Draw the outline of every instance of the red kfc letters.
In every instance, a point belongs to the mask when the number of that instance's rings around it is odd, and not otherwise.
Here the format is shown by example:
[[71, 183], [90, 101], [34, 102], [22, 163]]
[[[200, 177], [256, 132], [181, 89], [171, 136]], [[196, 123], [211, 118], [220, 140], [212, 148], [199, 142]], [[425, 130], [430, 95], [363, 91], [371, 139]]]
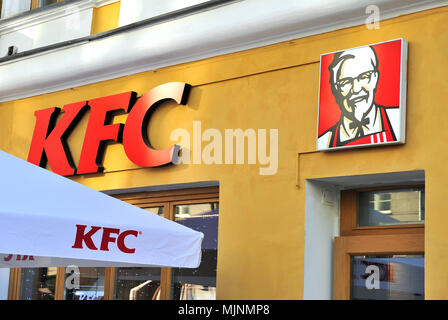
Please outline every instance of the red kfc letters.
[[77, 230], [74, 243], [72, 248], [79, 249], [84, 249], [84, 243], [87, 249], [94, 250], [98, 250], [97, 246], [92, 238], [96, 233], [102, 229], [102, 233], [99, 251], [109, 251], [109, 244], [116, 242], [118, 248], [121, 252], [131, 254], [135, 253], [135, 248], [128, 248], [125, 243], [125, 239], [130, 236], [138, 237], [139, 233], [135, 230], [127, 230], [120, 233], [120, 229], [104, 227], [96, 226], [91, 226], [89, 230], [86, 232], [87, 225], [76, 225]]
[[[156, 87], [152, 89], [136, 101], [136, 92], [128, 92], [67, 105], [63, 107], [62, 117], [57, 121], [62, 111], [56, 107], [35, 111], [36, 123], [27, 160], [36, 165], [43, 167], [48, 163], [53, 172], [66, 176], [77, 174], [97, 173], [103, 171], [102, 160], [105, 145], [109, 142], [115, 142], [122, 143], [126, 154], [131, 161], [142, 167], [156, 167], [174, 163], [181, 147], [175, 145], [163, 150], [157, 150], [152, 147], [146, 132], [150, 117], [158, 106], [168, 100], [174, 100], [179, 104], [186, 105], [191, 85], [179, 82], [171, 82]], [[78, 167], [74, 163], [67, 141], [68, 137], [79, 121], [89, 109], [90, 113]], [[129, 113], [125, 124], [120, 123], [112, 124], [113, 112], [122, 112]]]
[[124, 93], [96, 99], [88, 101], [88, 105], [91, 111], [82, 149], [79, 165], [77, 169], [77, 174], [82, 174], [103, 171], [102, 160], [103, 149], [107, 141], [122, 142], [122, 136], [124, 124], [111, 124], [112, 113], [121, 110], [127, 113], [135, 101], [136, 92], [127, 92]]
[[48, 161], [53, 171], [64, 176], [75, 174], [76, 168], [69, 149], [66, 143], [66, 139], [70, 133], [87, 109], [86, 102], [73, 103], [63, 107], [64, 113], [60, 121], [56, 125], [56, 120], [61, 110], [57, 107], [35, 111], [36, 121], [35, 128], [27, 161], [35, 164], [44, 167]]

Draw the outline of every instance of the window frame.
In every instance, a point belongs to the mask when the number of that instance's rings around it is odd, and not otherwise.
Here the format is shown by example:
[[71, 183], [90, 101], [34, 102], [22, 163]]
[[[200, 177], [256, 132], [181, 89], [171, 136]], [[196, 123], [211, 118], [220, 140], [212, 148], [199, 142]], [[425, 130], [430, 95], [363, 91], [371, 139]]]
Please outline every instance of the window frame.
[[333, 293], [333, 299], [340, 300], [348, 300], [351, 298], [350, 291], [350, 281], [351, 277], [350, 262], [350, 257], [357, 255], [386, 255], [409, 254], [424, 254], [424, 232], [425, 224], [411, 224], [357, 227], [357, 192], [370, 191], [400, 189], [420, 187], [426, 187], [420, 184], [418, 185], [405, 185], [357, 189], [345, 190], [341, 191], [340, 204], [340, 236], [334, 238]]
[[[174, 206], [180, 204], [193, 204], [215, 202], [219, 202], [219, 187], [205, 187], [201, 188], [181, 189], [175, 190], [142, 192], [114, 195], [114, 197], [143, 209], [150, 207], [164, 206], [164, 217], [174, 221]], [[21, 268], [10, 268], [10, 277], [8, 297], [9, 300], [19, 300], [20, 296], [20, 288]], [[114, 300], [115, 290], [115, 267], [105, 267], [104, 292], [103, 300]], [[171, 278], [171, 268], [161, 268], [161, 289], [160, 300], [170, 300]], [[57, 267], [55, 294], [55, 300], [64, 300], [65, 282], [65, 267]]]
[[[31, 0], [31, 4], [30, 9], [31, 10], [37, 9], [41, 7], [40, 4], [40, 0]], [[67, 0], [57, 0], [57, 4], [58, 3], [62, 2]]]
[[414, 233], [421, 233], [424, 228], [424, 223], [412, 224], [371, 226], [363, 226], [361, 227], [357, 226], [357, 193], [362, 192], [369, 191], [392, 190], [414, 188], [420, 187], [424, 189], [424, 185], [418, 184], [420, 185], [408, 185], [381, 187], [346, 190], [341, 191], [340, 206], [341, 217], [340, 220], [340, 232], [341, 236], [367, 235], [376, 234]]
[[[29, 10], [26, 10], [22, 12], [21, 13], [34, 10], [42, 7], [40, 5], [40, 0], [31, 0], [30, 5], [30, 6]], [[1, 13], [4, 0], [0, 0], [0, 13]], [[0, 17], [0, 19], [7, 19], [16, 15], [12, 15], [10, 16], [4, 17]], [[65, 1], [67, 0], [57, 0], [57, 3], [60, 3]], [[19, 0], [14, 0], [17, 1], [21, 1]]]

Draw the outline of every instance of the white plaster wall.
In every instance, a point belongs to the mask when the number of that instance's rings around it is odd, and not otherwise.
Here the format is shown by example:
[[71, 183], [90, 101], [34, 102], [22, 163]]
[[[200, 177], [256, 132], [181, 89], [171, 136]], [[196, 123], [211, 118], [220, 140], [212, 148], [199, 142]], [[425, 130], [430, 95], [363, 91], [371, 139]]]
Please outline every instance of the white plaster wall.
[[10, 273], [10, 269], [6, 268], [0, 268], [0, 300], [7, 300], [8, 298], [9, 281]]
[[12, 16], [29, 10], [31, 5], [31, 0], [3, 0], [1, 14], [1, 18], [7, 18]]
[[171, 12], [201, 3], [209, 1], [210, 0], [166, 0], [162, 1], [158, 0], [121, 0], [120, 11], [119, 26], [123, 26], [129, 24], [153, 17]]
[[[306, 191], [305, 220], [305, 246], [304, 269], [304, 293], [303, 298], [306, 300], [330, 300], [333, 296], [333, 251], [334, 237], [339, 236], [339, 191], [333, 185], [316, 182], [311, 182], [307, 181], [305, 187]], [[332, 204], [323, 200], [324, 191], [328, 195], [328, 200], [332, 200]]]
[[93, 8], [78, 8], [75, 6], [69, 6], [58, 9], [58, 12], [47, 12], [37, 17], [32, 15], [18, 19], [7, 25], [0, 25], [0, 57], [6, 56], [8, 47], [15, 45], [18, 49], [18, 52], [21, 52], [41, 47], [90, 35], [92, 22]]

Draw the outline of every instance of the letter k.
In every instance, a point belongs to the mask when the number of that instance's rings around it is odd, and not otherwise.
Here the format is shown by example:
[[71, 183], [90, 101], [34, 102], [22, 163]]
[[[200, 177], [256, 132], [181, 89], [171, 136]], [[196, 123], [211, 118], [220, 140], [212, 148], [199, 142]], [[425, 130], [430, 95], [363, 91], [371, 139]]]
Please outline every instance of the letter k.
[[76, 225], [77, 229], [77, 231], [74, 246], [73, 244], [72, 248], [83, 249], [83, 241], [89, 249], [93, 250], [97, 250], [97, 249], [91, 237], [99, 230], [102, 228], [97, 226], [92, 226], [90, 231], [86, 233], [84, 233], [87, 226], [85, 225]]

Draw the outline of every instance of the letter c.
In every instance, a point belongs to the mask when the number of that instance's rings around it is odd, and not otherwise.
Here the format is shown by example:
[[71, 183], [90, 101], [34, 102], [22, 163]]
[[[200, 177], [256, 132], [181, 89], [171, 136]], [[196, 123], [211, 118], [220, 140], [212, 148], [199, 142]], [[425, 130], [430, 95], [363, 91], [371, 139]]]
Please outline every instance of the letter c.
[[170, 147], [162, 150], [157, 150], [152, 147], [147, 134], [147, 126], [151, 116], [157, 107], [167, 100], [173, 99], [179, 104], [185, 105], [187, 101], [191, 86], [185, 83], [179, 82], [172, 82], [160, 85], [152, 89], [141, 97], [132, 108], [127, 118], [124, 129], [123, 136], [123, 147], [128, 158], [134, 163], [142, 167], [156, 167], [166, 165], [172, 163], [176, 163], [180, 147], [176, 145]]
[[136, 237], [138, 236], [138, 232], [134, 230], [129, 230], [122, 232], [119, 236], [117, 240], [117, 245], [120, 251], [131, 254], [135, 253], [135, 248], [131, 248], [133, 249], [127, 247], [124, 242], [126, 237], [130, 235], [132, 235]]

